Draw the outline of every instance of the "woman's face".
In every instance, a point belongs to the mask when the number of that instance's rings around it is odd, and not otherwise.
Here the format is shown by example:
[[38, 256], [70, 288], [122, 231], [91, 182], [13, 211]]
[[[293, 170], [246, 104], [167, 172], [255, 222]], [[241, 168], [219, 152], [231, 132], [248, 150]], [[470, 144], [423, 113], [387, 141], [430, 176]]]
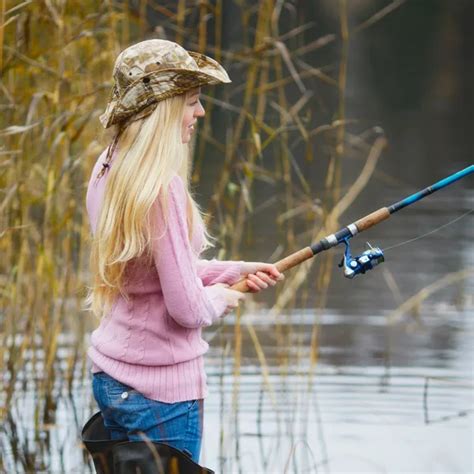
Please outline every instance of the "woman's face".
[[199, 99], [200, 93], [200, 88], [196, 88], [187, 92], [185, 101], [185, 108], [182, 125], [182, 143], [189, 143], [197, 121], [197, 117], [202, 117], [206, 114], [204, 110]]

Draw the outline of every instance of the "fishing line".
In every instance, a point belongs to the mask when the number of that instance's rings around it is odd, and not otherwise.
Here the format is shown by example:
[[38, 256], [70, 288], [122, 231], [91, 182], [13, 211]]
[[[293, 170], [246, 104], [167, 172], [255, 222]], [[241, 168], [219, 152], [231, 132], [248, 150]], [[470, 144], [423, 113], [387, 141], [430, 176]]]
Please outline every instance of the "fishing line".
[[384, 248], [384, 252], [401, 246], [415, 241], [421, 239], [438, 231], [454, 223], [468, 215], [474, 212], [474, 209], [472, 209], [451, 221], [445, 224], [444, 224], [437, 228], [419, 236], [400, 243], [394, 245], [386, 248]]

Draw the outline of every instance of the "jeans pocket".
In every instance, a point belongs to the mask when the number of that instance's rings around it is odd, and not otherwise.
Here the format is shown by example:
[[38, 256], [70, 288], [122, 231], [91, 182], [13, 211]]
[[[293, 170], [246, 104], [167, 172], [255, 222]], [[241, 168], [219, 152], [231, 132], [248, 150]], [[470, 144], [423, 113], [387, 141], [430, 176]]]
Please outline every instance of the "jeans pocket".
[[93, 387], [94, 395], [99, 405], [108, 406], [115, 406], [122, 403], [139, 397], [140, 395], [135, 389], [115, 379], [104, 372], [94, 374], [93, 380]]
[[110, 403], [114, 404], [135, 401], [142, 398], [141, 394], [135, 389], [127, 385], [113, 379], [113, 383], [109, 383], [105, 386], [105, 390], [108, 397], [110, 401]]

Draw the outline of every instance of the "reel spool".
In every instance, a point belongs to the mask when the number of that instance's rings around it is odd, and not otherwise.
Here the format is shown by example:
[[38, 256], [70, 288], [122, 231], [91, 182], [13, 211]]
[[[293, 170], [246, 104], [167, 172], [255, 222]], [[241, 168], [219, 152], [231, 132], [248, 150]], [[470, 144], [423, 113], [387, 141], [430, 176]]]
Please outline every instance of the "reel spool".
[[349, 239], [344, 239], [345, 247], [345, 251], [344, 256], [338, 267], [344, 267], [344, 277], [351, 279], [360, 274], [364, 274], [385, 260], [383, 252], [379, 247], [373, 247], [367, 242], [368, 249], [358, 256], [353, 257], [351, 254]]

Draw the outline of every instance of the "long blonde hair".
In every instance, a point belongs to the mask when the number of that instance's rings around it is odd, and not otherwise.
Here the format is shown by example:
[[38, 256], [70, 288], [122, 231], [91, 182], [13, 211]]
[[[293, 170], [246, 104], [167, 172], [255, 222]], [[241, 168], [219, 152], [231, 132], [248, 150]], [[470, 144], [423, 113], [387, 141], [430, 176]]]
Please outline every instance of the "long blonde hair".
[[90, 310], [98, 317], [103, 317], [109, 312], [119, 294], [127, 298], [124, 286], [124, 273], [127, 266], [133, 259], [144, 256], [149, 264], [152, 258], [151, 248], [152, 234], [150, 212], [154, 203], [159, 199], [166, 212], [167, 206], [166, 192], [159, 192], [166, 189], [173, 176], [177, 173], [186, 184], [188, 199], [187, 218], [191, 241], [192, 235], [193, 223], [200, 220], [204, 229], [204, 244], [203, 249], [214, 246], [213, 239], [207, 231], [203, 221], [203, 213], [189, 191], [191, 164], [190, 146], [182, 143], [181, 130], [186, 98], [186, 93], [159, 102], [153, 112], [145, 118], [131, 122], [125, 128], [116, 130], [116, 140], [117, 153], [108, 171], [108, 179], [94, 237], [91, 244], [90, 265], [93, 283], [85, 299], [85, 310]]

